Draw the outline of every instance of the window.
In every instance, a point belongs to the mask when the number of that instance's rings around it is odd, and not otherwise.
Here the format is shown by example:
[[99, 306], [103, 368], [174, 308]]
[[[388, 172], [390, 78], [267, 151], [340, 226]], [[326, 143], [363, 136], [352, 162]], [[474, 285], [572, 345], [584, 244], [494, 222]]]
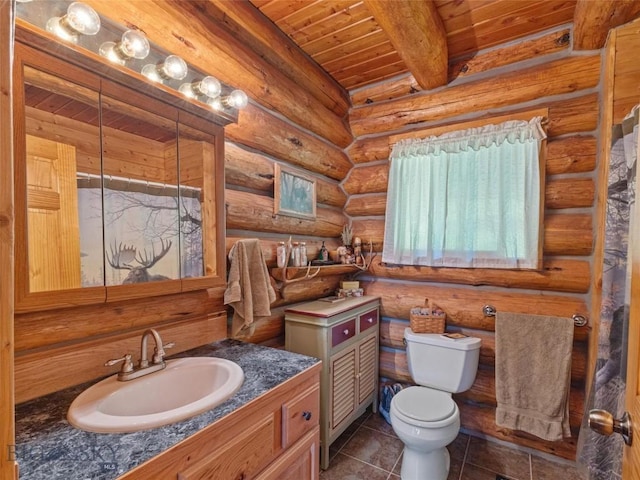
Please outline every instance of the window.
[[430, 137], [422, 140], [408, 139], [396, 143], [392, 148], [387, 197], [383, 262], [406, 265], [493, 268], [539, 268], [541, 220], [541, 147], [546, 136], [539, 116], [529, 120], [511, 120], [495, 125], [487, 125]]

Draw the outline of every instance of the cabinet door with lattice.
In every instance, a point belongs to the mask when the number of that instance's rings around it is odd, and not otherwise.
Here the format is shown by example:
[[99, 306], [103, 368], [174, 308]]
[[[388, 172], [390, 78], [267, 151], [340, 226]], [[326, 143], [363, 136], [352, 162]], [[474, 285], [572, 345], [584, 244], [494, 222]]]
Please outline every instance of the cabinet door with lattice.
[[330, 381], [330, 394], [331, 406], [330, 413], [331, 417], [330, 422], [330, 430], [332, 431], [340, 427], [342, 422], [348, 418], [355, 408], [356, 402], [356, 346], [341, 352], [330, 359], [331, 370]]
[[368, 400], [375, 390], [377, 383], [377, 340], [376, 336], [372, 336], [358, 345], [358, 371], [357, 375], [358, 383], [358, 405]]

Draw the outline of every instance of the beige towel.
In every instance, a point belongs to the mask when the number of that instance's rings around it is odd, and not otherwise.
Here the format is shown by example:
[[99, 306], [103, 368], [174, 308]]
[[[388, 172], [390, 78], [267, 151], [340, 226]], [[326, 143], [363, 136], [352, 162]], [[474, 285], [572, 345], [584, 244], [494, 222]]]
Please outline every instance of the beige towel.
[[571, 374], [571, 362], [574, 325], [572, 319], [546, 316], [505, 313], [498, 312], [496, 316], [495, 329], [495, 378], [497, 403], [496, 416], [496, 425], [510, 429], [524, 431], [546, 440], [555, 441], [571, 436], [569, 421], [569, 398]]
[[255, 239], [244, 239], [237, 242], [231, 249], [229, 255], [231, 261], [227, 283], [227, 288], [224, 294], [224, 305], [230, 304], [234, 309], [234, 314], [232, 322], [232, 336], [235, 337], [243, 328], [254, 328], [253, 323], [259, 317], [271, 315], [270, 304], [276, 300], [275, 291], [271, 285], [269, 273], [262, 252], [259, 240]]

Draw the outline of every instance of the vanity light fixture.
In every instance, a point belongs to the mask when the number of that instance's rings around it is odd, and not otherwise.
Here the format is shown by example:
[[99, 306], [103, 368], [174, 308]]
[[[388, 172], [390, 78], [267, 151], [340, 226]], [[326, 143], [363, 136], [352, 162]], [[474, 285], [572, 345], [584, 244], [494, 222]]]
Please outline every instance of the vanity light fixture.
[[46, 30], [54, 34], [60, 38], [77, 44], [79, 34], [90, 35], [95, 35], [100, 29], [101, 24], [100, 18], [94, 9], [87, 5], [80, 2], [73, 2], [68, 6], [66, 14], [61, 17], [52, 17], [47, 21]]
[[168, 55], [163, 62], [156, 65], [149, 64], [144, 66], [141, 73], [148, 78], [153, 81], [161, 83], [165, 80], [181, 80], [185, 78], [188, 72], [188, 68], [186, 62], [181, 58], [175, 55]]
[[191, 83], [184, 83], [179, 87], [179, 91], [188, 98], [196, 98], [201, 95], [204, 95], [209, 98], [216, 98], [220, 95], [222, 88], [220, 82], [215, 77], [209, 76], [205, 76], [202, 80]]
[[149, 55], [150, 49], [150, 44], [146, 37], [142, 32], [135, 30], [126, 30], [122, 35], [121, 39], [118, 43], [110, 41], [105, 42], [100, 46], [99, 53], [111, 61], [120, 65], [124, 65], [126, 61], [133, 58], [138, 59], [144, 59]]

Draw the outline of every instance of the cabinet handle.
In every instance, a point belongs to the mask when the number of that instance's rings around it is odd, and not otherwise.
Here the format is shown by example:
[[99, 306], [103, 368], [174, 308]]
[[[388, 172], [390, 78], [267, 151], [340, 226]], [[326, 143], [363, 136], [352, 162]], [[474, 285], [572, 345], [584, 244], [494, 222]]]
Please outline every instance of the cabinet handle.
[[372, 324], [373, 322], [373, 318], [368, 318], [367, 321], [368, 323]]
[[349, 329], [345, 329], [343, 332], [343, 334], [346, 335], [344, 336], [349, 335]]
[[312, 413], [309, 411], [303, 411], [302, 414], [302, 418], [303, 416], [304, 420], [309, 421], [312, 417]]

